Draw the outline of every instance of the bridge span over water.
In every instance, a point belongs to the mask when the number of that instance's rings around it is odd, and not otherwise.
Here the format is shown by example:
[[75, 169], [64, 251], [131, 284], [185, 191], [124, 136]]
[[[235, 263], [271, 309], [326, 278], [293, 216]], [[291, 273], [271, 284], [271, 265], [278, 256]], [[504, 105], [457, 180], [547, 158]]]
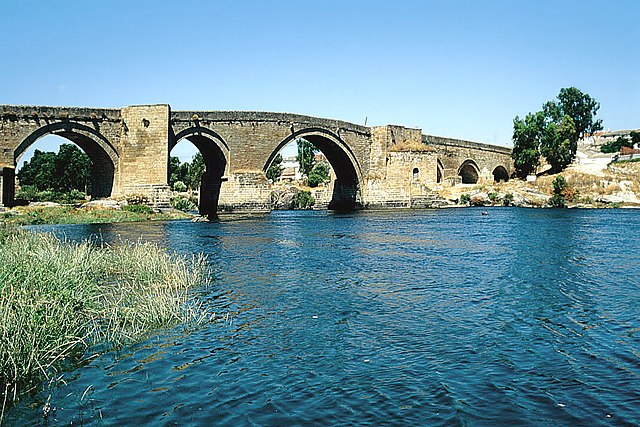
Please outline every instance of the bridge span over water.
[[351, 209], [359, 207], [424, 207], [438, 186], [507, 180], [512, 172], [511, 148], [421, 134], [422, 130], [393, 125], [369, 127], [337, 120], [284, 113], [233, 111], [172, 111], [169, 105], [153, 105], [131, 106], [117, 109], [0, 105], [0, 169], [1, 205], [12, 206], [15, 195], [15, 169], [21, 155], [42, 136], [53, 134], [68, 139], [86, 152], [92, 161], [92, 198], [143, 196], [154, 206], [166, 206], [169, 197], [168, 168], [170, 151], [180, 141], [187, 138], [202, 153], [206, 166], [202, 179], [200, 207], [202, 213], [241, 211], [266, 211], [271, 209], [271, 184], [266, 177], [266, 170], [280, 150], [290, 142], [300, 138], [310, 141], [324, 154], [334, 170], [335, 180], [327, 187], [330, 209]]

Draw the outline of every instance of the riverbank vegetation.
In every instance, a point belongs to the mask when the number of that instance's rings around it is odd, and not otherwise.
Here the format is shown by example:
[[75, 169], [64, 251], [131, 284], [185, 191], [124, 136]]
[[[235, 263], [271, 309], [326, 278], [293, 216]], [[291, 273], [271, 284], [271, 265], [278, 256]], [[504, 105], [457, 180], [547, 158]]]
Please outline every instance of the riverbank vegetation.
[[178, 211], [156, 212], [144, 205], [137, 205], [126, 205], [119, 209], [87, 208], [77, 208], [69, 206], [26, 206], [16, 207], [8, 211], [0, 213], [0, 222], [4, 222], [17, 225], [58, 224], [78, 224], [101, 223], [128, 222], [155, 220], [169, 220], [190, 218], [191, 215]]
[[3, 411], [23, 394], [36, 389], [42, 380], [81, 357], [84, 350], [95, 344], [120, 345], [140, 338], [151, 330], [170, 326], [182, 322], [203, 322], [209, 320], [197, 304], [190, 303], [189, 289], [207, 284], [206, 261], [202, 256], [186, 257], [167, 254], [163, 249], [153, 244], [132, 244], [114, 247], [96, 247], [86, 243], [63, 243], [50, 235], [30, 232], [0, 223], [0, 401], [2, 405], [0, 425]]

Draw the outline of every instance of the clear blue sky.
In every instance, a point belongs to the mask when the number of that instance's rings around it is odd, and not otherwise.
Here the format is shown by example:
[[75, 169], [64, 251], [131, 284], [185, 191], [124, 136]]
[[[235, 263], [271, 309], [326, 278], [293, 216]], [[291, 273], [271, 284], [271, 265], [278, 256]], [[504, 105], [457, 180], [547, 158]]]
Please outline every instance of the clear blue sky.
[[137, 104], [169, 103], [175, 110], [257, 110], [287, 112], [339, 119], [369, 125], [395, 124], [423, 128], [422, 132], [510, 146], [513, 117], [540, 109], [543, 102], [553, 99], [562, 87], [575, 86], [599, 100], [605, 128], [618, 129], [640, 128], [640, 0], [434, 1], [321, 0], [313, 1], [172, 1], [0, 0], [0, 103], [13, 104], [115, 107]]

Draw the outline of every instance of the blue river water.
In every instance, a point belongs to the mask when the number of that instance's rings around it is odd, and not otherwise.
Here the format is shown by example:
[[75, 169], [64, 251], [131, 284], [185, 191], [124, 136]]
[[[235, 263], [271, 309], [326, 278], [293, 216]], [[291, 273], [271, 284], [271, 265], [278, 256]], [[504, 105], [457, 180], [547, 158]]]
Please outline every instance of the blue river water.
[[[123, 349], [98, 354], [85, 365], [63, 375], [62, 381], [5, 414], [8, 425], [176, 425], [180, 426], [443, 425], [640, 425], [640, 210], [567, 210], [504, 208], [479, 209], [469, 208], [415, 211], [388, 211], [339, 214], [317, 211], [276, 212], [262, 216], [232, 218], [210, 223], [175, 222], [41, 227], [72, 240], [95, 237], [112, 243], [124, 240], [155, 241], [177, 253], [206, 253], [212, 269], [213, 283], [193, 295], [220, 319], [195, 330], [182, 327], [155, 332], [148, 340]], [[49, 393], [57, 412], [44, 423], [40, 404]]]

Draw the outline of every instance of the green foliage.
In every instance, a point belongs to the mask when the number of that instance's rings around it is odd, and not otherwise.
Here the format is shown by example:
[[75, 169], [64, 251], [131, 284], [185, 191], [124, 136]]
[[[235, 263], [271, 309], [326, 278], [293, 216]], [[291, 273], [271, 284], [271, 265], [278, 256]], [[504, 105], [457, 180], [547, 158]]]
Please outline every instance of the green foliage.
[[631, 143], [633, 145], [638, 145], [639, 148], [640, 146], [640, 132], [635, 131], [631, 131], [630, 133]]
[[544, 104], [542, 111], [528, 114], [523, 121], [516, 116], [514, 120], [514, 129], [513, 138], [514, 146], [512, 155], [517, 176], [523, 177], [536, 171], [539, 161], [539, 156], [543, 155], [551, 166], [554, 173], [565, 168], [574, 159], [577, 149], [577, 141], [586, 135], [602, 129], [602, 120], [594, 120], [600, 104], [592, 98], [574, 87], [561, 89], [556, 101], [551, 101]]
[[65, 362], [80, 356], [88, 346], [104, 342], [116, 345], [142, 338], [149, 330], [174, 325], [180, 322], [202, 322], [208, 319], [197, 307], [188, 307], [190, 288], [207, 283], [206, 263], [203, 257], [191, 258], [169, 255], [156, 245], [143, 244], [98, 248], [87, 243], [75, 244], [62, 244], [51, 235], [33, 233], [0, 225], [0, 275], [3, 279], [0, 285], [0, 397], [1, 413], [16, 399], [56, 372]]
[[540, 148], [540, 152], [547, 160], [551, 167], [551, 172], [558, 172], [562, 170], [571, 163], [577, 150], [577, 137], [575, 125], [572, 118], [566, 114], [559, 122], [552, 122], [548, 123], [544, 131], [544, 136], [541, 142]]
[[13, 209], [11, 213], [5, 213], [3, 218], [5, 222], [18, 225], [49, 224], [77, 224], [106, 223], [127, 222], [149, 220], [167, 220], [188, 218], [185, 214], [175, 212], [163, 213], [141, 214], [125, 210], [105, 209], [92, 209], [76, 208], [67, 206], [49, 207], [41, 207], [25, 206]]
[[206, 166], [202, 154], [198, 152], [193, 158], [192, 161], [188, 167], [187, 175], [184, 181], [188, 188], [195, 190], [199, 190], [202, 176], [206, 169]]
[[514, 197], [512, 193], [506, 193], [503, 197], [503, 205], [506, 206], [511, 206], [513, 203]]
[[277, 181], [281, 175], [283, 169], [281, 165], [283, 159], [281, 154], [277, 154], [273, 161], [267, 170], [266, 175], [267, 179], [271, 180], [273, 182]]
[[321, 184], [328, 180], [329, 180], [329, 165], [323, 162], [319, 162], [314, 165], [308, 176], [308, 185], [311, 187], [316, 187]]
[[293, 209], [311, 209], [315, 203], [315, 199], [311, 195], [310, 191], [300, 191], [296, 193], [293, 202]]
[[176, 209], [186, 212], [195, 210], [197, 208], [196, 204], [187, 198], [182, 196], [178, 196], [171, 199], [171, 205]]
[[554, 194], [562, 194], [563, 191], [567, 188], [568, 184], [566, 180], [563, 175], [557, 175], [552, 182], [552, 185]]
[[[200, 187], [202, 174], [203, 174], [206, 168], [203, 155], [199, 152], [194, 155], [191, 162], [181, 163], [178, 157], [170, 157], [169, 164], [169, 186], [176, 191], [185, 191], [188, 189], [198, 191]], [[177, 189], [176, 186], [177, 182], [180, 182], [187, 187], [181, 190], [182, 186], [178, 185]]]
[[172, 187], [174, 191], [181, 192], [183, 192], [187, 190], [187, 188], [186, 184], [182, 181], [175, 181]]
[[498, 200], [498, 193], [493, 191], [488, 193], [488, 197], [492, 204], [495, 204]]
[[123, 210], [126, 211], [141, 214], [152, 214], [153, 212], [153, 208], [152, 210], [149, 206], [142, 204], [129, 204], [122, 207]]
[[310, 142], [301, 138], [296, 140], [298, 151], [296, 158], [300, 166], [300, 170], [304, 176], [308, 176], [311, 171], [313, 167], [315, 154], [317, 150], [314, 145]]
[[592, 134], [603, 129], [602, 124], [602, 120], [594, 120], [600, 106], [601, 105], [587, 94], [574, 87], [568, 88], [562, 88], [558, 96], [558, 101], [551, 101], [546, 103], [543, 107], [545, 114], [555, 122], [559, 122], [566, 116], [570, 116], [574, 122], [576, 134], [576, 138], [581, 138], [588, 134]]
[[18, 170], [17, 176], [21, 186], [32, 186], [39, 191], [53, 191], [59, 193], [68, 193], [73, 190], [88, 192], [90, 188], [91, 164], [89, 157], [76, 146], [72, 144], [61, 144], [58, 154], [51, 152], [43, 152], [39, 150], [35, 150], [33, 157]]
[[552, 182], [553, 192], [554, 193], [548, 202], [550, 206], [555, 207], [566, 207], [566, 201], [568, 193], [571, 193], [569, 184], [566, 180], [562, 175], [557, 175]]
[[522, 178], [534, 172], [539, 164], [539, 159], [540, 155], [539, 148], [540, 147], [544, 132], [545, 117], [541, 111], [536, 113], [530, 113], [522, 120], [516, 116], [514, 120], [514, 125], [513, 140], [514, 146], [512, 152], [512, 156], [517, 175]]
[[471, 197], [470, 195], [465, 193], [466, 194], [461, 194], [459, 199], [459, 203], [463, 205], [469, 205], [471, 201]]
[[61, 192], [50, 190], [39, 191], [34, 185], [28, 185], [20, 188], [20, 189], [16, 194], [16, 199], [26, 200], [34, 202], [52, 202], [66, 204], [71, 204], [80, 203], [86, 201], [86, 194], [81, 191], [74, 189], [68, 192]]
[[628, 139], [623, 136], [619, 136], [615, 141], [605, 143], [601, 147], [601, 152], [606, 153], [616, 153], [620, 151], [622, 147], [633, 147], [634, 143], [633, 140], [629, 141]]

